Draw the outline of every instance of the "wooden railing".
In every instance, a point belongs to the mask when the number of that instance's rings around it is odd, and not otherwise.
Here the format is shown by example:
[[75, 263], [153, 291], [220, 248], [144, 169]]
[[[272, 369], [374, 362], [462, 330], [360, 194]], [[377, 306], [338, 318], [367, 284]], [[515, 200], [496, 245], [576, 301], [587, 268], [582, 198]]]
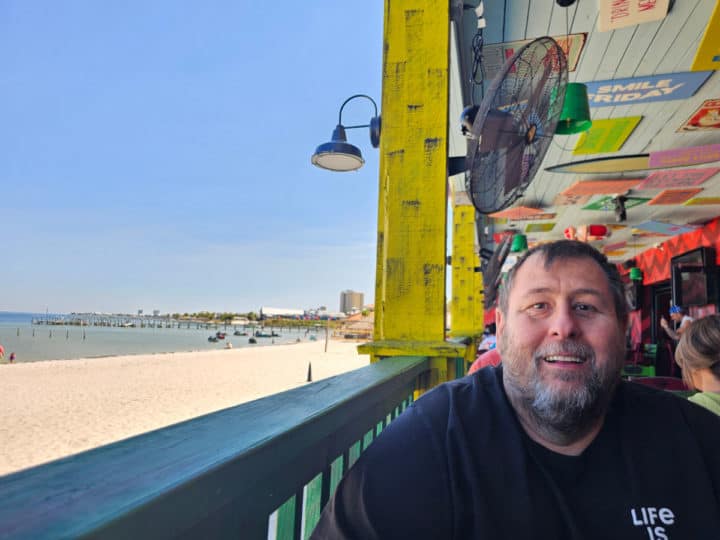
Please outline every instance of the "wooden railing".
[[66, 538], [70, 537], [135, 538], [304, 538], [313, 530], [321, 509], [342, 475], [379, 432], [411, 402], [416, 383], [430, 369], [427, 358], [400, 357], [387, 359], [358, 370], [198, 418], [0, 478], [0, 538]]

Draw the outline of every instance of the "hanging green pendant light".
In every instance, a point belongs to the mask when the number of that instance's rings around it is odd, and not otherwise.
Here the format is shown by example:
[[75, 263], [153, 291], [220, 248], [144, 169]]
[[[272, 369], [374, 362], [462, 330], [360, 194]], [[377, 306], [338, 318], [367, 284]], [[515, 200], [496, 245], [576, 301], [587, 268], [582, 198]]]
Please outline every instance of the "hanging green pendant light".
[[527, 236], [523, 234], [517, 233], [513, 237], [510, 252], [515, 253], [526, 251], [528, 249]]
[[561, 135], [567, 135], [579, 133], [588, 130], [593, 125], [590, 116], [589, 105], [586, 85], [581, 83], [567, 83], [565, 91], [565, 97], [561, 114], [556, 128], [555, 133]]

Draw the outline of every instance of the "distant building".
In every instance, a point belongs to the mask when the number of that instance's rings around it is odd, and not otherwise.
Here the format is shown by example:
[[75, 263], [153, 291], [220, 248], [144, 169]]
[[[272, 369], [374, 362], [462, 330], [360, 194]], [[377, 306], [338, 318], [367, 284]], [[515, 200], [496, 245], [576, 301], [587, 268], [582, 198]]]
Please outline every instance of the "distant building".
[[282, 318], [301, 319], [305, 315], [305, 311], [301, 309], [279, 308], [265, 307], [261, 307], [260, 312], [260, 319], [277, 318]]
[[345, 290], [340, 293], [340, 311], [347, 314], [353, 313], [362, 310], [364, 301], [364, 294], [360, 292], [356, 292], [351, 290]]
[[158, 309], [154, 310], [153, 311], [153, 315], [154, 317], [158, 317], [160, 314], [160, 310], [156, 310]]

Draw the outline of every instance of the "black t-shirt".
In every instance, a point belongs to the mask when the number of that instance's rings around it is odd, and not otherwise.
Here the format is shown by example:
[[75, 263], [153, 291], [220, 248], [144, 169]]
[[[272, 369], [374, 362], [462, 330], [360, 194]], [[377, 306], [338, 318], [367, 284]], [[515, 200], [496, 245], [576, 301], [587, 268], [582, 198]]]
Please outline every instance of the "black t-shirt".
[[664, 540], [720, 538], [720, 417], [673, 395], [630, 383], [621, 383], [599, 435], [580, 456], [572, 457], [557, 454], [529, 440], [520, 426], [502, 388], [502, 368], [484, 370], [440, 387], [426, 394], [382, 432], [344, 478], [322, 516], [313, 538], [410, 538], [414, 540], [464, 538], [522, 540], [526, 539], [579, 540], [610, 539]]
[[615, 460], [621, 460], [622, 454], [617, 406], [613, 406], [608, 413], [602, 428], [593, 442], [582, 454], [575, 456], [559, 454], [539, 444], [523, 433], [523, 441], [529, 457], [528, 468], [529, 485], [534, 506], [536, 529], [536, 538], [563, 540], [584, 540], [621, 538], [627, 531], [626, 523], [608, 519], [608, 516], [622, 516], [624, 509], [632, 507], [632, 503], [627, 497], [630, 492], [622, 473], [622, 468], [611, 465]]

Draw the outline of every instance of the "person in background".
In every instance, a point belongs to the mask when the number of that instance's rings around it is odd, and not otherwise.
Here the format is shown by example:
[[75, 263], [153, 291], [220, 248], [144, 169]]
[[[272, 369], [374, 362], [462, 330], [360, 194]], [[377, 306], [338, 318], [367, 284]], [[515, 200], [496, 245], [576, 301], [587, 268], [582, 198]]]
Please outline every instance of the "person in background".
[[496, 323], [486, 325], [483, 339], [478, 346], [478, 355], [470, 367], [467, 374], [471, 374], [485, 367], [491, 366], [494, 367], [500, 364], [501, 359], [496, 347]]
[[9, 357], [9, 362], [12, 363], [15, 361], [16, 356], [14, 352], [11, 352], [10, 356]]
[[663, 317], [661, 317], [660, 324], [664, 331], [674, 340], [679, 340], [685, 330], [694, 319], [686, 314], [686, 310], [680, 306], [674, 305], [670, 307], [669, 313], [671, 319], [676, 325], [679, 323], [675, 330], [671, 329], [667, 320]]
[[312, 539], [438, 539], [491, 538], [495, 540], [564, 539], [652, 539], [709, 538], [720, 529], [720, 417], [670, 393], [621, 380], [628, 314], [623, 285], [616, 267], [588, 243], [566, 240], [538, 245], [525, 253], [508, 273], [498, 296], [497, 335], [502, 365], [442, 384], [423, 395], [383, 430], [343, 478], [324, 509]]
[[688, 387], [700, 391], [688, 399], [720, 415], [720, 315], [711, 315], [695, 321], [686, 328], [681, 337], [675, 353], [675, 360], [682, 369], [683, 379]]
[[501, 357], [496, 347], [479, 355], [471, 365], [468, 371], [468, 375], [472, 374], [485, 367], [495, 367], [501, 364]]
[[478, 351], [479, 355], [496, 348], [496, 323], [491, 324], [486, 326], [483, 334], [483, 338], [478, 347]]

